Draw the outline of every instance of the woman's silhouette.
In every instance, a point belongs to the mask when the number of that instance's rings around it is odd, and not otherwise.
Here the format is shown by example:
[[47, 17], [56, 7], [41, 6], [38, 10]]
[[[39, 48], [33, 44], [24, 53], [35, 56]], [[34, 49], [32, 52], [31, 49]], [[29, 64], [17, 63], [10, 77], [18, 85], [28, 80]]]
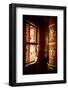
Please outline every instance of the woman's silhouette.
[[42, 74], [40, 73], [46, 73], [47, 71], [47, 65], [48, 59], [49, 58], [45, 57], [45, 53], [44, 50], [40, 50], [38, 56], [38, 58], [36, 64], [36, 73]]

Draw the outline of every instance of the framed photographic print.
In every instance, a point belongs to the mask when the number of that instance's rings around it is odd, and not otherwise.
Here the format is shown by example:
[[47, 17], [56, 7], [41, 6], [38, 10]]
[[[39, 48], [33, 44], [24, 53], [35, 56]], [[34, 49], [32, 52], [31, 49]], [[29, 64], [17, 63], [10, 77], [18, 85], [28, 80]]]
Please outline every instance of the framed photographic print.
[[34, 85], [51, 84], [67, 83], [66, 82], [66, 7], [64, 6], [55, 6], [39, 5], [21, 4], [10, 4], [9, 7], [9, 85], [13, 86], [17, 86]]

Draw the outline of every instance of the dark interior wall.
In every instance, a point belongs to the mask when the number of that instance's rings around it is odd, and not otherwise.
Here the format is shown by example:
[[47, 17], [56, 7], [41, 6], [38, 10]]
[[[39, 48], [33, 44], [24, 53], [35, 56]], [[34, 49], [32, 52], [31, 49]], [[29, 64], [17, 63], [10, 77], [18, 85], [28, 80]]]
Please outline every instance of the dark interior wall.
[[[44, 22], [44, 20], [42, 20], [42, 23], [40, 25], [40, 52], [38, 52], [42, 54], [43, 57], [43, 55], [47, 56], [46, 58], [48, 58], [48, 51], [48, 47], [46, 38], [48, 38], [48, 30], [49, 32], [48, 28], [48, 24], [49, 26], [48, 22]], [[46, 50], [47, 48], [47, 52]]]
[[46, 21], [44, 26], [45, 34], [45, 39], [44, 44], [45, 42], [45, 49], [44, 47], [45, 51], [45, 55], [49, 62], [49, 22]]

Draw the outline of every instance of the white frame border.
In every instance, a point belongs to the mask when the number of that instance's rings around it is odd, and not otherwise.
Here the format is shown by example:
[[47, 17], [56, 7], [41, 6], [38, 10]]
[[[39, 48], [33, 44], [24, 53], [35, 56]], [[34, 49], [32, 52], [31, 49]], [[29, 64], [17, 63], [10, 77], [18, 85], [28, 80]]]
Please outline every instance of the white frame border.
[[[17, 7], [16, 10], [16, 83], [32, 82], [43, 81], [53, 81], [57, 80], [55, 81], [59, 80], [63, 80], [63, 71], [64, 73], [63, 68], [63, 58], [65, 58], [61, 56], [65, 56], [63, 54], [63, 46], [64, 48], [63, 43], [63, 36], [64, 38], [63, 33], [64, 25], [63, 24], [64, 20], [63, 19], [64, 15], [63, 17], [64, 13], [63, 15], [63, 10], [59, 11], [61, 10], [55, 10], [51, 9], [53, 10], [49, 9], [39, 9], [35, 8], [37, 9], [31, 8], [21, 8]], [[58, 36], [57, 41], [58, 39], [58, 46], [57, 44], [58, 47], [58, 51], [57, 49], [58, 53], [57, 52], [58, 56], [57, 54], [58, 58], [58, 73], [56, 74], [46, 74], [32, 75], [22, 75], [22, 66], [23, 68], [22, 64], [23, 58], [22, 60], [23, 55], [22, 57], [23, 54], [22, 49], [23, 44], [22, 46], [23, 42], [22, 44], [23, 38], [23, 37], [22, 33], [23, 35], [22, 30], [23, 32], [22, 26], [23, 24], [22, 19], [23, 21], [22, 16], [23, 14], [30, 15], [35, 15], [50, 16], [57, 16], [58, 18], [58, 27], [57, 28], [58, 32]]]

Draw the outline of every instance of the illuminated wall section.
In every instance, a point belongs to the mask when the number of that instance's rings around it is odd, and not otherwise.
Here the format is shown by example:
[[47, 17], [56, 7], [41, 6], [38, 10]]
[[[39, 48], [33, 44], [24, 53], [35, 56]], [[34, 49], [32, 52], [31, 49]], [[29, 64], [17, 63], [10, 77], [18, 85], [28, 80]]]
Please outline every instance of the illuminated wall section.
[[49, 27], [49, 64], [53, 70], [54, 69], [58, 66], [56, 66], [57, 64], [57, 37], [56, 24], [54, 23], [55, 24], [50, 24]]

